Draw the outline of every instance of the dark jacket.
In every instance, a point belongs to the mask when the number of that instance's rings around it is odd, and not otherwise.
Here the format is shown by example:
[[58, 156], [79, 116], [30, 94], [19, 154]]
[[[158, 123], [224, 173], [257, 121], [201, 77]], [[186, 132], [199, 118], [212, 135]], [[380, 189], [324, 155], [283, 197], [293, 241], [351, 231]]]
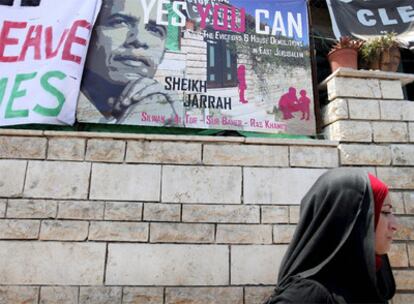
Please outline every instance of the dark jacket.
[[264, 303], [268, 304], [283, 303], [385, 303], [395, 294], [395, 285], [387, 255], [382, 256], [382, 267], [377, 271], [375, 264], [375, 256], [374, 205], [372, 191], [367, 173], [359, 169], [341, 168], [329, 171], [321, 176], [301, 201], [301, 216], [296, 230], [280, 268], [277, 286], [272, 296]]

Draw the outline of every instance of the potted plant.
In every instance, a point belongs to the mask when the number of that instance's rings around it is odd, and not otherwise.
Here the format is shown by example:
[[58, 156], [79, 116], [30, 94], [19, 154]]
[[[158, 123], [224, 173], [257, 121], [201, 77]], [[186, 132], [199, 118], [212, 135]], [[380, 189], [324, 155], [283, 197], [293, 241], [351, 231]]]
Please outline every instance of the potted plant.
[[360, 50], [361, 56], [366, 68], [370, 69], [396, 72], [398, 68], [401, 58], [399, 47], [400, 45], [395, 33], [386, 33], [386, 34], [369, 40], [364, 43]]
[[354, 39], [345, 35], [344, 37], [340, 37], [339, 41], [334, 45], [328, 54], [328, 60], [330, 64], [332, 72], [333, 72], [340, 67], [346, 67], [356, 69], [358, 68], [358, 52], [364, 43], [362, 40]]

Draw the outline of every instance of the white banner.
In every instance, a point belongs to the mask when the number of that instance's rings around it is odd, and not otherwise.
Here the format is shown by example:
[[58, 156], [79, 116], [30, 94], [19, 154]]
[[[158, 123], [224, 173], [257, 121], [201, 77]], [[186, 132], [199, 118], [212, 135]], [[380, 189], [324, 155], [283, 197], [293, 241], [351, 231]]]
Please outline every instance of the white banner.
[[101, 5], [101, 0], [66, 0], [62, 1], [50, 0], [0, 0], [0, 125], [11, 125], [37, 123], [48, 124], [73, 124], [75, 120], [75, 113], [81, 79], [91, 31]]

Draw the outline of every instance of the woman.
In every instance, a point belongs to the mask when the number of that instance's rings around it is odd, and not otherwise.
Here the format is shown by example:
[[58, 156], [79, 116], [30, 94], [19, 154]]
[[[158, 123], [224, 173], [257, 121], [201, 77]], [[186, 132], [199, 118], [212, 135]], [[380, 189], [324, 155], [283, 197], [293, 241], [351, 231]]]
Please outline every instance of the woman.
[[357, 169], [340, 168], [329, 171], [321, 176], [302, 200], [300, 221], [280, 268], [277, 286], [273, 294], [266, 304], [283, 303], [385, 303], [395, 294], [395, 284], [388, 258], [386, 254], [390, 249], [393, 235], [398, 227], [393, 213], [387, 186], [375, 177]]

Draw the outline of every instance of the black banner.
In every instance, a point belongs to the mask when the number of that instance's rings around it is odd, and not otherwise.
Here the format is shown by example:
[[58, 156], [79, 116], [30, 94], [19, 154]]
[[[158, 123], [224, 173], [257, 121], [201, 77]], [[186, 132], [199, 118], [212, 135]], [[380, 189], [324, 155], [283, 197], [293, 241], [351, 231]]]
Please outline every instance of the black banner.
[[357, 0], [327, 0], [327, 2], [331, 18], [334, 33], [337, 39], [342, 36], [353, 36], [365, 40], [380, 35], [393, 32], [397, 33], [397, 37], [401, 42], [403, 46], [412, 49], [414, 48], [414, 2], [411, 0], [373, 0], [369, 1]]

